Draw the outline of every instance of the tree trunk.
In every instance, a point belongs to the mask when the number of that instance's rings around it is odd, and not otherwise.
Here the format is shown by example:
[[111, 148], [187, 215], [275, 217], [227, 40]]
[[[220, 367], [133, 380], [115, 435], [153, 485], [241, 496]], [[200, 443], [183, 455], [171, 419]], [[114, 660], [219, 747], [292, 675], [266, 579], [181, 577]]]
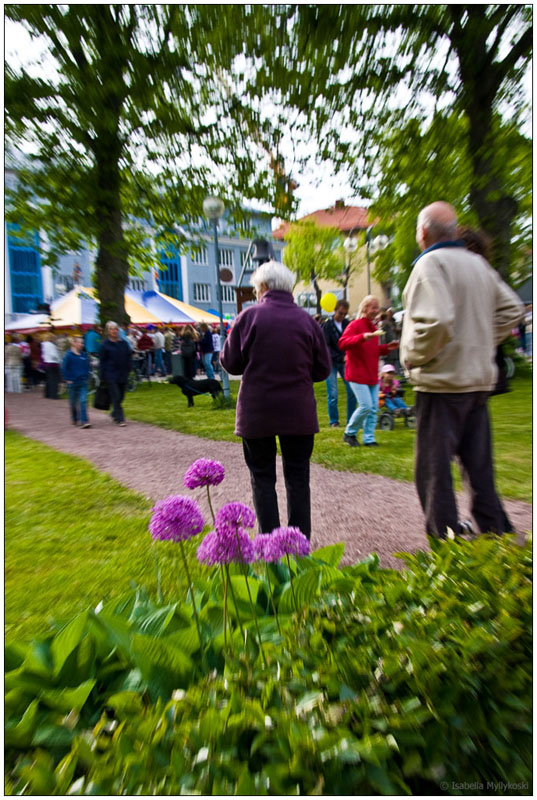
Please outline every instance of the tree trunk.
[[123, 233], [119, 162], [121, 147], [118, 131], [110, 132], [103, 136], [99, 146], [95, 150], [97, 183], [99, 202], [95, 212], [98, 225], [98, 253], [96, 263], [96, 286], [100, 304], [100, 318], [102, 325], [111, 320], [120, 325], [130, 322], [125, 310], [124, 292], [128, 282], [129, 269]]
[[[470, 203], [477, 216], [481, 229], [492, 238], [492, 263], [504, 280], [509, 281], [512, 225], [518, 209], [517, 200], [503, 194], [494, 151], [496, 145], [494, 133], [494, 103], [501, 85], [502, 75], [493, 61], [488, 42], [491, 31], [484, 22], [482, 8], [474, 6], [450, 5], [449, 12], [454, 24], [451, 35], [458, 56], [460, 76], [463, 88], [461, 102], [469, 122], [468, 148], [472, 169]], [[462, 26], [461, 21], [466, 13], [474, 17], [474, 25]]]
[[315, 291], [316, 295], [316, 310], [317, 314], [322, 314], [321, 301], [322, 292], [319, 286], [317, 281], [317, 277], [314, 271], [312, 269], [311, 274], [311, 283]]

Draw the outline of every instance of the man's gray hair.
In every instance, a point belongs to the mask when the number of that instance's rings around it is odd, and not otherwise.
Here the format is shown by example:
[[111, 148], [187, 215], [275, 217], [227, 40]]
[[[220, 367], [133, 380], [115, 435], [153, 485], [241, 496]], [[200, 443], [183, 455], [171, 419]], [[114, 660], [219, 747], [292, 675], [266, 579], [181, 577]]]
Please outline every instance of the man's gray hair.
[[457, 223], [456, 219], [452, 221], [447, 221], [439, 220], [429, 208], [428, 206], [419, 213], [417, 221], [417, 227], [421, 226], [425, 227], [430, 238], [436, 241], [455, 239], [456, 229]]
[[296, 280], [296, 276], [283, 264], [274, 260], [271, 260], [261, 265], [252, 275], [250, 281], [251, 285], [258, 291], [262, 283], [265, 284], [269, 290], [278, 290], [292, 293]]

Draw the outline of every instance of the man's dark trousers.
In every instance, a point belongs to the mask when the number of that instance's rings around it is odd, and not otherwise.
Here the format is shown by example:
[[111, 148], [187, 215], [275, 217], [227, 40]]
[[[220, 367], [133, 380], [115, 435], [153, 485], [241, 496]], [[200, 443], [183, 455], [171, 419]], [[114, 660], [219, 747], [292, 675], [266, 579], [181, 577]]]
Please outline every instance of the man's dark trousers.
[[490, 428], [487, 405], [488, 392], [448, 393], [434, 393], [416, 392], [417, 443], [415, 473], [417, 491], [426, 520], [427, 534], [446, 539], [448, 527], [457, 535], [459, 528], [456, 500], [452, 482], [451, 467], [453, 458], [458, 455], [467, 474], [471, 490], [471, 512], [481, 532], [503, 533], [501, 505], [495, 489]]
[[[311, 532], [310, 475], [310, 460], [314, 443], [314, 434], [302, 436], [279, 436], [287, 498], [288, 525], [298, 527], [309, 540]], [[260, 438], [250, 439], [243, 438], [243, 447], [245, 460], [250, 472], [254, 504], [260, 532], [269, 533], [280, 526], [276, 488], [276, 436]]]
[[127, 384], [122, 382], [108, 382], [108, 388], [112, 405], [112, 410], [111, 415], [116, 423], [120, 423], [124, 421], [124, 412], [121, 404], [125, 394]]

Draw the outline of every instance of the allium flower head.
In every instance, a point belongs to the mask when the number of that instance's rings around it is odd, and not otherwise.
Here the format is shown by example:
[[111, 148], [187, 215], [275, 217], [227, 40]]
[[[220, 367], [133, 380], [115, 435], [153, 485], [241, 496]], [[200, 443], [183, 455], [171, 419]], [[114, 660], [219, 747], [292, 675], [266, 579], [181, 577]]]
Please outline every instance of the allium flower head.
[[202, 458], [197, 460], [190, 466], [185, 475], [184, 480], [184, 484], [186, 488], [193, 489], [209, 485], [215, 486], [221, 483], [225, 476], [225, 470], [223, 465], [216, 461]]
[[257, 561], [264, 561], [271, 560], [266, 558], [266, 550], [269, 545], [271, 538], [271, 534], [258, 534], [254, 539], [252, 544], [253, 544], [255, 559]]
[[251, 563], [254, 559], [253, 547], [247, 531], [241, 529], [237, 530], [228, 529], [221, 533], [214, 531], [210, 532], [203, 540], [197, 551], [197, 557], [200, 562], [210, 565], [234, 563]]
[[269, 535], [264, 547], [266, 561], [276, 561], [287, 555], [294, 555], [302, 557], [309, 555], [310, 549], [310, 545], [309, 541], [297, 527], [286, 527], [276, 529]]
[[204, 522], [198, 503], [189, 497], [172, 495], [156, 503], [152, 510], [152, 515], [149, 525], [150, 532], [154, 540], [171, 540], [176, 542], [188, 539], [202, 531]]
[[232, 502], [225, 505], [217, 511], [215, 525], [217, 531], [223, 528], [230, 528], [234, 529], [245, 528], [254, 528], [256, 517], [254, 511], [250, 508], [242, 503], [238, 502]]

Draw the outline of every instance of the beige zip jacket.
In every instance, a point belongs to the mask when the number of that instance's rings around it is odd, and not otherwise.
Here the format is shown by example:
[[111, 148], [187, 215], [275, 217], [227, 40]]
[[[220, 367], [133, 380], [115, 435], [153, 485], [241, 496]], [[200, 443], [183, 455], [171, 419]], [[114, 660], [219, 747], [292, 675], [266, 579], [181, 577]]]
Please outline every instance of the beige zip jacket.
[[497, 345], [507, 337], [523, 316], [524, 308], [518, 297], [501, 279], [499, 275], [482, 257], [452, 244], [425, 252], [416, 263], [403, 293], [404, 316], [400, 348], [401, 360], [416, 391], [439, 393], [460, 393], [492, 390], [496, 384], [497, 374], [495, 355]]

